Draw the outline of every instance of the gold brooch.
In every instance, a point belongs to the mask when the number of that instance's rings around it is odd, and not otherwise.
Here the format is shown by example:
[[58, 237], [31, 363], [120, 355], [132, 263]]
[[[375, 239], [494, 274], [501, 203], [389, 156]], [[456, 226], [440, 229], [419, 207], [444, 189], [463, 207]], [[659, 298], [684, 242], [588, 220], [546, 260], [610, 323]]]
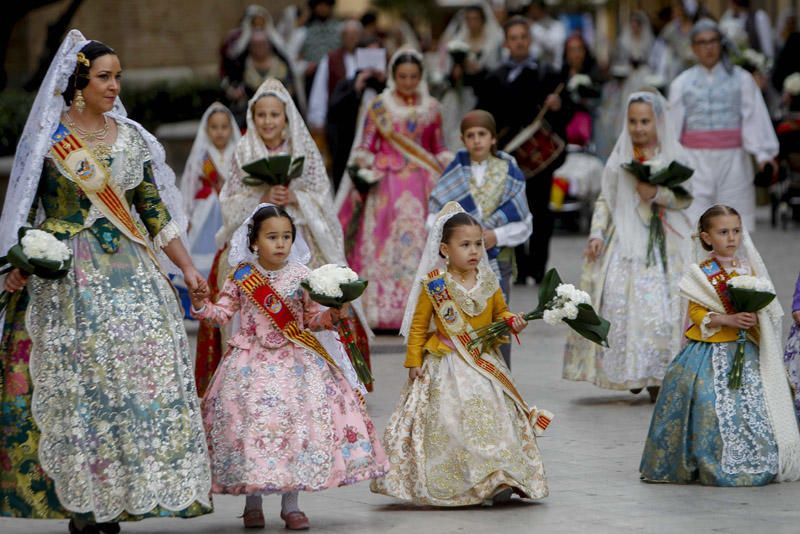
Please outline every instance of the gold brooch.
[[87, 67], [87, 68], [90, 67], [90, 62], [82, 52], [78, 52], [77, 57], [77, 62]]

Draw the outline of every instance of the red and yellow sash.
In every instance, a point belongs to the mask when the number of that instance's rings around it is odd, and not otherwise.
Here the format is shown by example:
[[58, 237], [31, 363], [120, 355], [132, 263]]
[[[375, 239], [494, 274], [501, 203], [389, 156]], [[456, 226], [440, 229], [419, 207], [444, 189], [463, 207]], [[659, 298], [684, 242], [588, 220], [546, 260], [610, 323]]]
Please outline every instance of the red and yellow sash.
[[526, 415], [531, 423], [537, 435], [542, 433], [550, 424], [553, 414], [547, 411], [528, 406], [505, 371], [490, 361], [483, 358], [481, 350], [477, 347], [469, 349], [470, 343], [475, 337], [475, 333], [465, 315], [450, 295], [444, 276], [437, 270], [433, 270], [424, 281], [423, 285], [437, 315], [447, 330], [451, 340], [456, 349], [456, 353], [474, 369], [488, 379], [498, 384]]
[[219, 193], [221, 186], [219, 173], [210, 155], [207, 153], [202, 165], [202, 174], [200, 178], [202, 186], [195, 195], [195, 199], [203, 199], [208, 198], [211, 194], [213, 192]]
[[438, 177], [441, 175], [444, 169], [435, 157], [411, 138], [396, 131], [393, 124], [392, 118], [383, 101], [384, 97], [380, 97], [375, 99], [369, 110], [370, 115], [381, 135], [399, 151], [432, 174]]
[[299, 327], [296, 319], [289, 308], [280, 296], [269, 283], [266, 277], [253, 265], [249, 263], [242, 263], [231, 274], [232, 279], [240, 289], [261, 312], [270, 319], [274, 326], [284, 334], [286, 338], [300, 347], [311, 351], [317, 354], [327, 362], [336, 373], [340, 368], [319, 341], [312, 333]]
[[720, 263], [713, 258], [710, 258], [699, 265], [700, 269], [707, 278], [717, 294], [727, 313], [730, 314], [737, 313], [730, 299], [727, 285], [731, 277], [725, 270]]
[[132, 240], [144, 246], [149, 250], [148, 245], [130, 213], [130, 207], [122, 194], [116, 190], [108, 174], [108, 170], [102, 163], [98, 162], [82, 141], [63, 124], [59, 126], [51, 138], [52, 142], [50, 152], [67, 174], [67, 178], [80, 188], [91, 202], [115, 227]]

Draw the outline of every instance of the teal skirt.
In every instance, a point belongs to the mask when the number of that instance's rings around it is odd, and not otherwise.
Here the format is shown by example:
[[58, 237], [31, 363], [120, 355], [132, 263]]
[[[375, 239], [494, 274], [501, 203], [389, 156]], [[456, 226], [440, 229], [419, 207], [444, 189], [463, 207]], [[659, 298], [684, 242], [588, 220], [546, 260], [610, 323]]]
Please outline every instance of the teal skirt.
[[640, 467], [642, 479], [649, 482], [676, 483], [694, 483], [715, 486], [757, 486], [769, 484], [778, 472], [778, 451], [771, 422], [768, 415], [760, 373], [758, 347], [750, 341], [745, 342], [745, 363], [741, 389], [729, 389], [726, 380], [736, 351], [736, 343], [711, 343], [690, 341], [668, 367], [654, 411]]

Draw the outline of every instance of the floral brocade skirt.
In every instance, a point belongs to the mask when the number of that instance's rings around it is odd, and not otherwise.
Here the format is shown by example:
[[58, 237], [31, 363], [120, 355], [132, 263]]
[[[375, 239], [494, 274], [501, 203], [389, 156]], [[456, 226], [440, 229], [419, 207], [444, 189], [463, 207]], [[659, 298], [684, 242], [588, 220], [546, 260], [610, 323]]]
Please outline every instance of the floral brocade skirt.
[[[2, 359], [4, 375], [13, 374], [15, 388], [3, 390], [2, 460], [2, 514], [19, 517], [53, 518], [77, 516], [100, 522], [142, 519], [153, 516], [195, 516], [210, 512], [210, 470], [185, 333], [175, 295], [168, 282], [142, 248], [123, 237], [117, 253], [107, 254], [87, 230], [68, 242], [73, 251], [73, 268], [63, 280], [50, 281], [32, 277], [27, 290], [31, 302], [24, 308], [21, 296], [9, 311], [4, 330]], [[24, 327], [20, 322], [24, 310], [28, 313]]]
[[203, 415], [211, 458], [214, 493], [241, 494], [266, 494], [299, 491], [317, 491], [355, 483], [382, 476], [389, 465], [379, 439], [363, 404], [342, 373], [332, 371], [327, 362], [312, 352], [288, 343], [282, 347], [250, 349], [231, 347], [220, 363], [202, 403]]
[[785, 348], [784, 361], [788, 374], [794, 402], [795, 412], [800, 425], [800, 327], [797, 323], [793, 323], [790, 332]]
[[757, 486], [769, 484], [778, 472], [778, 450], [767, 408], [761, 379], [757, 346], [748, 341], [745, 346], [745, 362], [742, 385], [739, 389], [728, 389], [727, 382], [737, 343], [712, 343], [691, 341], [669, 366], [655, 407], [640, 467], [642, 479], [651, 482], [682, 483], [698, 482], [704, 485], [721, 486]]
[[[415, 504], [448, 507], [476, 505], [490, 498], [503, 486], [510, 486], [527, 498], [538, 499], [549, 495], [541, 456], [532, 429], [525, 415], [499, 386], [479, 374], [454, 352], [441, 357], [427, 355], [424, 360], [421, 377], [407, 384], [385, 430], [384, 443], [392, 467], [384, 478], [372, 482], [372, 491], [409, 501]], [[501, 358], [484, 354], [497, 365], [506, 367]]]

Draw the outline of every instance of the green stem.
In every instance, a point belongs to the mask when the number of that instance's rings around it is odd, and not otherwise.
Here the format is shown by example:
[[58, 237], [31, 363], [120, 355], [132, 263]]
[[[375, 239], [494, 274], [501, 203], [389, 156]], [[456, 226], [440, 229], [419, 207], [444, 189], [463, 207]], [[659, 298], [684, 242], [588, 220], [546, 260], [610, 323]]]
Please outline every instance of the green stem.
[[742, 379], [745, 355], [745, 351], [746, 331], [740, 328], [737, 341], [736, 349], [731, 368], [728, 375], [728, 387], [731, 389], [739, 389], [742, 384]]

